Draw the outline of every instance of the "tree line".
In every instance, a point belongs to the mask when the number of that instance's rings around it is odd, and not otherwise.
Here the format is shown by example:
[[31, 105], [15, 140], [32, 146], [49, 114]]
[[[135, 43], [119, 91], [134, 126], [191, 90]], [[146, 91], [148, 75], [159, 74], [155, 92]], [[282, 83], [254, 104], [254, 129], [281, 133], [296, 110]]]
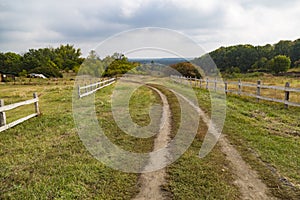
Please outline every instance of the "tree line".
[[[171, 70], [157, 64], [158, 63], [142, 64], [135, 62], [130, 62], [122, 53], [116, 53], [102, 59], [97, 55], [95, 51], [91, 51], [86, 59], [82, 57], [81, 49], [77, 49], [72, 45], [61, 45], [57, 48], [47, 47], [49, 48], [31, 49], [22, 55], [10, 52], [6, 53], [0, 53], [0, 73], [7, 73], [22, 76], [32, 73], [40, 73], [50, 77], [62, 77], [62, 71], [67, 71], [71, 70], [80, 74], [92, 75], [97, 77], [106, 76], [115, 76], [128, 72], [136, 74], [172, 74]], [[258, 71], [263, 72], [269, 72], [277, 74], [286, 71], [291, 67], [300, 67], [300, 39], [294, 41], [286, 40], [282, 40], [273, 45], [269, 44], [263, 46], [243, 45], [238, 45], [227, 47], [221, 47], [207, 54], [188, 62], [179, 63], [170, 65], [170, 67], [187, 76], [200, 77], [200, 75], [191, 64], [199, 65], [206, 74], [213, 73], [218, 73], [210, 70], [216, 69], [215, 64], [221, 73], [239, 73], [254, 72]], [[210, 58], [215, 62], [213, 63]]]
[[[282, 40], [277, 43], [273, 45], [269, 44], [263, 46], [243, 45], [238, 45], [227, 47], [221, 47], [209, 53], [209, 55], [213, 60], [220, 71], [226, 73], [232, 73], [234, 72], [239, 73], [254, 72], [258, 71], [263, 72], [268, 72], [278, 74], [278, 73], [287, 71], [291, 67], [300, 67], [300, 39], [298, 39], [294, 41], [286, 40]], [[209, 61], [207, 54], [197, 58], [193, 61], [195, 64], [204, 65]], [[205, 70], [209, 70], [209, 67]]]
[[72, 45], [66, 44], [68, 45], [61, 45], [57, 48], [48, 47], [50, 48], [30, 49], [25, 53], [21, 55], [16, 53], [10, 52], [4, 53], [0, 53], [0, 72], [12, 74], [17, 75], [25, 75], [31, 73], [41, 73], [49, 77], [62, 77], [61, 71], [65, 71], [72, 70], [77, 71], [84, 60], [81, 56], [81, 49], [77, 49]]
[[95, 77], [109, 77], [118, 76], [122, 74], [124, 74], [130, 71], [132, 72], [130, 73], [135, 73], [136, 71], [135, 67], [136, 68], [139, 64], [140, 63], [131, 62], [127, 60], [129, 59], [122, 54], [120, 53], [114, 53], [113, 55], [109, 55], [102, 59], [98, 56], [94, 50], [92, 50], [82, 64], [80, 69], [78, 73], [78, 75], [89, 75]]
[[138, 66], [138, 63], [133, 62], [129, 62], [127, 58], [123, 54], [115, 53], [102, 59], [98, 56], [93, 49], [86, 58], [82, 58], [81, 49], [77, 49], [72, 45], [66, 44], [68, 45], [62, 45], [57, 48], [51, 48], [29, 49], [29, 51], [21, 55], [14, 52], [0, 53], [0, 73], [12, 74], [18, 76], [25, 76], [31, 73], [35, 73], [42, 74], [48, 77], [63, 77], [62, 72], [65, 71], [67, 72], [71, 70], [82, 75], [90, 75], [95, 77], [116, 76], [120, 74], [123, 74], [130, 70], [134, 70], [134, 68]]

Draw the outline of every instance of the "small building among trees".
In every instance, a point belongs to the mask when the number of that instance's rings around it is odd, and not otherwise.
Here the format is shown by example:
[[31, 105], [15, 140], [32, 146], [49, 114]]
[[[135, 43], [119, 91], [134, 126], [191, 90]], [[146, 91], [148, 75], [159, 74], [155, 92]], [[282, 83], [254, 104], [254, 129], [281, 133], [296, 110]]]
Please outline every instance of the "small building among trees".
[[4, 73], [3, 74], [0, 70], [0, 82], [2, 82], [15, 81], [15, 75], [14, 74]]

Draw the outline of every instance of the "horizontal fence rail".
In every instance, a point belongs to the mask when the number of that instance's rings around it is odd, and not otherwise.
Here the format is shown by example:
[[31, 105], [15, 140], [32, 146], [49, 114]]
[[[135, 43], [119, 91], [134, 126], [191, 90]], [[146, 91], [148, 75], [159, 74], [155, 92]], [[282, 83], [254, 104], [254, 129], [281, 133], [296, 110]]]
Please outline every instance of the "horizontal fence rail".
[[[1, 132], [17, 125], [29, 119], [37, 116], [40, 114], [38, 101], [39, 101], [37, 93], [33, 93], [33, 99], [28, 100], [12, 104], [8, 105], [4, 105], [4, 100], [1, 99], [0, 102], [0, 132]], [[28, 105], [30, 104], [34, 104], [35, 109], [35, 113], [29, 115], [25, 117], [19, 119], [8, 124], [7, 125], [6, 119], [6, 115], [5, 111], [8, 111], [19, 107], [21, 106]]]
[[110, 79], [98, 82], [83, 86], [78, 86], [78, 94], [79, 98], [81, 98], [92, 94], [99, 90], [112, 84], [116, 81], [116, 78], [112, 78]]
[[[257, 101], [262, 100], [270, 101], [274, 102], [283, 103], [287, 109], [288, 106], [295, 106], [300, 107], [300, 102], [292, 102], [290, 98], [290, 93], [292, 92], [300, 94], [300, 88], [291, 88], [289, 82], [286, 82], [285, 87], [279, 86], [275, 86], [263, 85], [260, 80], [256, 83], [243, 83], [241, 80], [237, 81], [223, 81], [215, 79], [199, 79], [190, 77], [176, 76], [171, 75], [170, 78], [175, 82], [183, 84], [187, 84], [196, 87], [208, 89], [211, 89], [215, 91], [221, 91], [226, 93], [226, 94], [230, 93], [252, 97], [256, 98]], [[282, 91], [282, 99], [274, 97], [267, 97], [262, 95], [262, 89], [267, 89], [275, 91]], [[242, 90], [246, 87], [255, 89], [255, 93], [251, 93]]]

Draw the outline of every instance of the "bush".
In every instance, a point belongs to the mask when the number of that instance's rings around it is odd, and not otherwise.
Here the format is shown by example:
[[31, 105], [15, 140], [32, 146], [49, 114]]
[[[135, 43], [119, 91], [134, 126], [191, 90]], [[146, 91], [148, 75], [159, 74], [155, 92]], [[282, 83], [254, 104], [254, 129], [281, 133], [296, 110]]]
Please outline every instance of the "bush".
[[270, 66], [273, 73], [278, 74], [282, 72], [287, 72], [287, 71], [290, 67], [291, 66], [291, 62], [290, 58], [284, 55], [280, 55], [276, 56], [272, 59], [273, 61], [272, 65]]
[[189, 62], [180, 62], [182, 63], [173, 64], [169, 66], [174, 69], [178, 72], [183, 76], [188, 77], [192, 77], [201, 78], [201, 76], [199, 72], [194, 65]]

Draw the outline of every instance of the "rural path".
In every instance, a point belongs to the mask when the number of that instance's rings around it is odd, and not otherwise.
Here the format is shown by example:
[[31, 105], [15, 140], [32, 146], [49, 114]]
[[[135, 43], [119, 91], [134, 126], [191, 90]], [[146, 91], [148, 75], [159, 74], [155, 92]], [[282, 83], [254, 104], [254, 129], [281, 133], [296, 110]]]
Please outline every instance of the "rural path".
[[[235, 176], [234, 184], [239, 188], [241, 195], [241, 199], [250, 200], [264, 200], [277, 199], [266, 194], [270, 194], [269, 193], [267, 186], [260, 180], [258, 175], [256, 171], [251, 168], [242, 158], [238, 151], [230, 143], [227, 139], [223, 133], [218, 140], [222, 152], [226, 155], [226, 159], [230, 162], [232, 172]], [[210, 120], [203, 110], [192, 102], [183, 96], [172, 90], [173, 93], [182, 98], [190, 104], [198, 113], [204, 122], [205, 122], [208, 128], [211, 123]], [[211, 129], [211, 134], [216, 135], [216, 130], [212, 125]]]
[[[235, 179], [234, 184], [239, 188], [241, 195], [241, 199], [248, 200], [256, 200], [258, 199], [262, 200], [277, 199], [267, 194], [270, 194], [266, 185], [260, 180], [258, 175], [256, 171], [251, 168], [250, 165], [245, 162], [237, 150], [230, 143], [224, 134], [218, 140], [222, 152], [226, 155], [226, 159], [230, 162], [231, 169]], [[166, 183], [166, 172], [165, 168], [164, 168], [154, 172], [145, 173], [141, 174], [139, 179], [140, 191], [134, 199], [135, 200], [143, 200], [147, 199], [151, 200], [166, 199], [166, 194], [161, 190], [161, 186]], [[162, 100], [163, 104], [163, 112], [161, 120], [160, 130], [154, 142], [154, 147], [153, 152], [165, 146], [170, 140], [171, 118], [171, 113], [169, 105], [166, 96], [157, 89], [149, 86], [159, 94]], [[183, 96], [172, 90], [171, 91], [175, 94], [183, 99], [187, 102], [197, 111], [199, 115], [209, 128], [209, 126], [212, 123], [208, 117], [202, 109], [189, 100]], [[150, 157], [149, 161], [145, 167], [146, 169], [150, 167], [155, 163], [157, 158]], [[167, 159], [168, 155], [162, 155], [160, 159], [165, 160]], [[212, 134], [216, 133], [213, 127], [210, 128]]]
[[266, 185], [260, 180], [258, 175], [256, 171], [255, 171], [243, 160], [241, 156], [238, 152], [230, 143], [226, 138], [224, 135], [219, 139], [219, 143], [221, 147], [221, 151], [226, 155], [227, 160], [231, 161], [230, 162], [231, 168], [232, 168], [235, 175], [235, 179], [236, 179], [234, 183], [235, 184], [239, 187], [242, 197], [242, 199], [256, 200], [257, 199], [263, 200], [276, 199], [267, 195], [268, 191], [268, 189]]
[[[165, 167], [161, 169], [153, 172], [142, 173], [139, 179], [140, 191], [134, 199], [137, 200], [155, 200], [166, 199], [166, 194], [160, 189], [166, 182], [166, 172]], [[156, 88], [149, 86], [148, 87], [156, 91], [159, 95], [161, 99], [163, 104], [163, 108], [160, 127], [160, 131], [154, 141], [153, 151], [157, 151], [167, 145], [170, 140], [171, 120], [171, 113], [169, 105], [166, 96]], [[150, 155], [149, 161], [145, 167], [145, 170], [153, 168], [153, 165], [157, 164], [157, 162], [166, 163], [168, 155], [168, 151], [165, 155], [161, 155], [158, 162], [157, 157], [151, 157]]]

